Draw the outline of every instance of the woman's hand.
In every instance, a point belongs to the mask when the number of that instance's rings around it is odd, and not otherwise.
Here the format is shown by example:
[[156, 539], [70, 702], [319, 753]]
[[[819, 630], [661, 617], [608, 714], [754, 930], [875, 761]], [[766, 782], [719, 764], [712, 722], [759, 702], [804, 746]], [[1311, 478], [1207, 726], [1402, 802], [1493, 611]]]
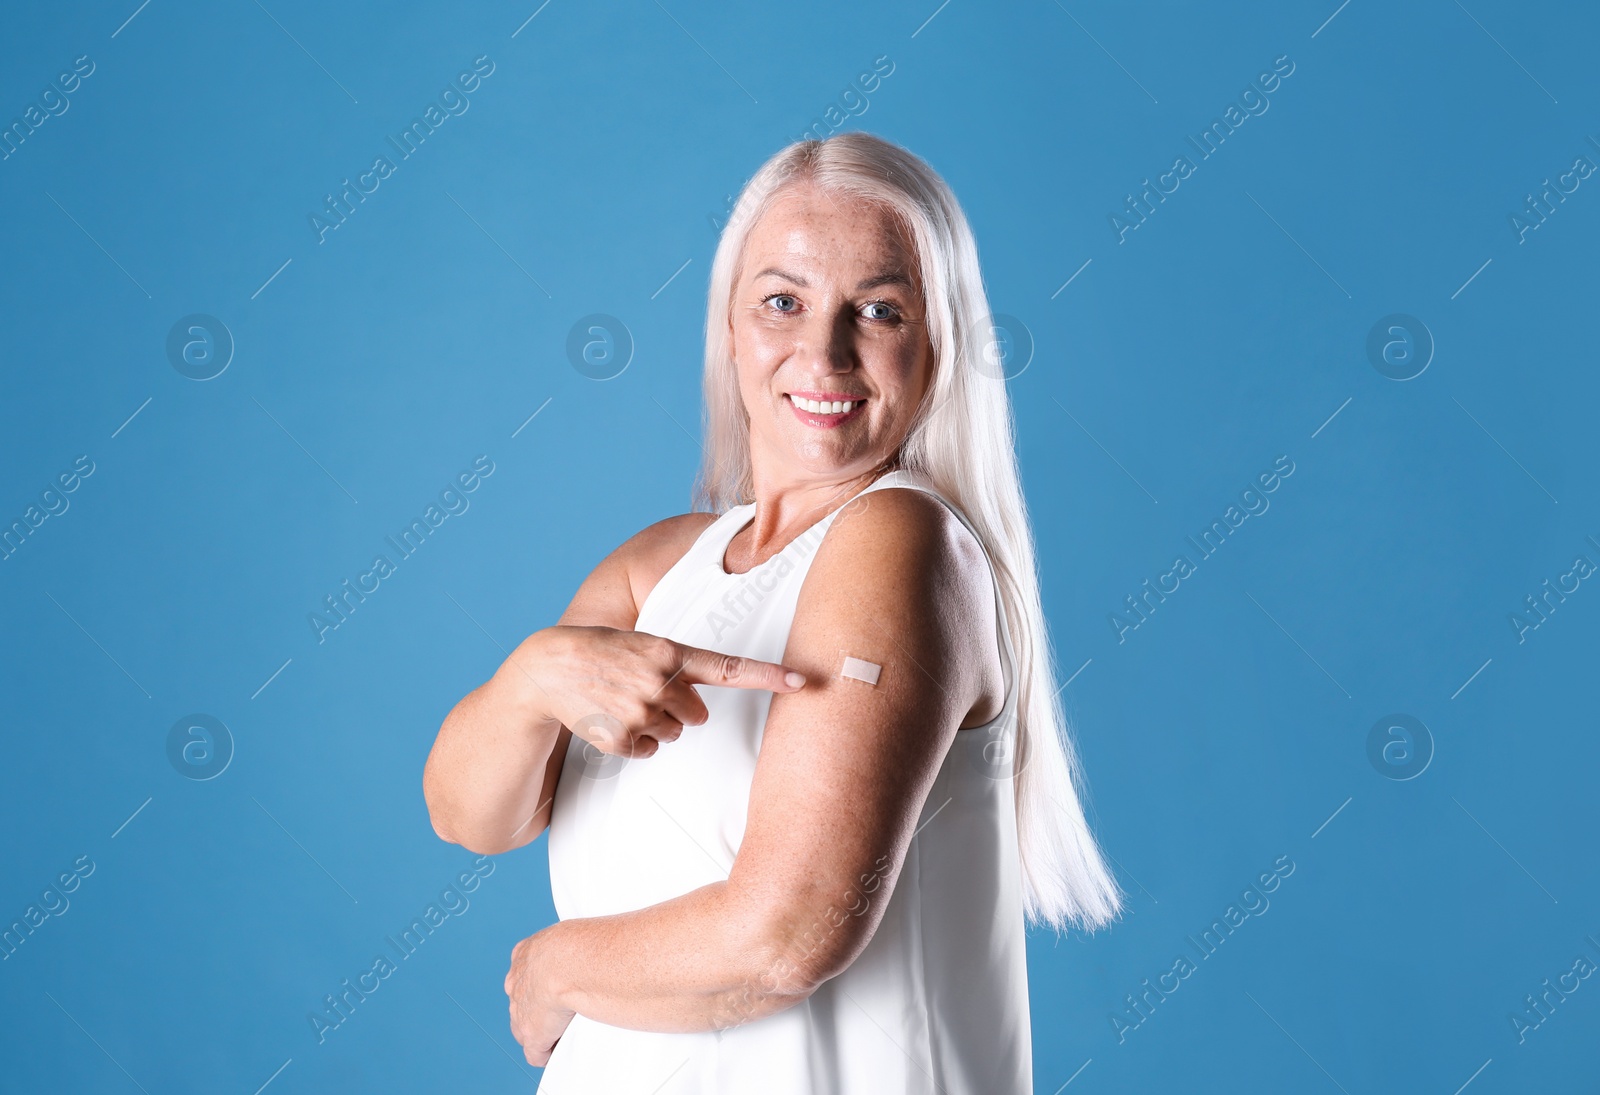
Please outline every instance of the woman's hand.
[[547, 1065], [554, 1047], [572, 1019], [574, 1012], [561, 1006], [553, 997], [545, 964], [541, 960], [543, 941], [541, 937], [553, 929], [548, 928], [521, 941], [513, 948], [510, 968], [503, 985], [509, 998], [510, 1024], [514, 1038], [523, 1047], [528, 1064], [542, 1068]]
[[626, 757], [649, 757], [662, 745], [678, 739], [685, 725], [699, 725], [708, 719], [707, 707], [692, 685], [701, 684], [792, 692], [804, 686], [804, 677], [777, 664], [692, 647], [648, 633], [601, 626], [553, 626], [529, 638], [539, 644], [537, 661], [543, 711], [604, 753]]

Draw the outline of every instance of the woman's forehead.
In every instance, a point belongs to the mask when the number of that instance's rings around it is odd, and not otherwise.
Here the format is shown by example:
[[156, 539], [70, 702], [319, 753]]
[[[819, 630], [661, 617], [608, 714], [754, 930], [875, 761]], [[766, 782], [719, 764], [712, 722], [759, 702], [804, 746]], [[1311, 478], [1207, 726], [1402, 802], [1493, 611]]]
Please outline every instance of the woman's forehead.
[[[777, 194], [753, 227], [746, 243], [747, 268], [754, 276], [773, 265], [761, 260], [768, 257], [871, 270], [874, 275], [897, 269], [915, 278], [914, 243], [892, 210], [880, 203], [856, 196], [827, 192], [813, 186], [794, 186]], [[792, 269], [794, 261], [776, 264]]]

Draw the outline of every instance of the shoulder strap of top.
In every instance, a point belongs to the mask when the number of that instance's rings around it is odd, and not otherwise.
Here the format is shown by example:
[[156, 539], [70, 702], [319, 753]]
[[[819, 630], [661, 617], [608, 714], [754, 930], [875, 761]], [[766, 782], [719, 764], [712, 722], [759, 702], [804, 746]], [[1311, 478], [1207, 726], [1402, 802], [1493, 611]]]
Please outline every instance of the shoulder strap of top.
[[749, 510], [749, 506], [733, 506], [707, 525], [678, 560], [662, 574], [640, 607], [638, 620], [648, 622], [653, 618], [647, 615], [657, 603], [673, 598], [690, 575], [707, 570], [710, 565], [716, 565], [720, 571], [728, 543], [742, 522], [741, 514]]
[[[992, 562], [981, 539], [965, 514], [921, 475], [909, 469], [901, 468], [884, 474], [857, 495], [894, 487], [906, 487], [923, 491], [940, 500], [978, 540], [989, 566], [995, 598], [997, 627], [1002, 654], [1005, 697], [1001, 713], [978, 729], [995, 726], [1012, 714], [1016, 701], [1016, 654], [1010, 632], [1009, 619]], [[670, 579], [714, 566], [720, 573], [729, 542], [748, 520], [753, 502], [732, 506], [706, 527], [680, 560], [658, 583], [657, 590], [668, 585]], [[826, 528], [840, 510], [836, 510], [812, 528]]]
[[720, 572], [730, 542], [747, 521], [754, 507], [753, 503], [735, 504], [726, 510], [701, 533], [685, 557], [693, 566], [704, 566], [714, 563]]

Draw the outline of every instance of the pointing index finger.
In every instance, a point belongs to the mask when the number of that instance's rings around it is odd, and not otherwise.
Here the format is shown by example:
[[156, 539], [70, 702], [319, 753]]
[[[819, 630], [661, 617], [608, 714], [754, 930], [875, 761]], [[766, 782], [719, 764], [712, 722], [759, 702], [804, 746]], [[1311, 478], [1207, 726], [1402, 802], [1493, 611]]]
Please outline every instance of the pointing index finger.
[[770, 690], [776, 692], [791, 692], [803, 687], [806, 681], [804, 676], [779, 664], [687, 646], [680, 645], [683, 659], [680, 677], [688, 682], [728, 687]]

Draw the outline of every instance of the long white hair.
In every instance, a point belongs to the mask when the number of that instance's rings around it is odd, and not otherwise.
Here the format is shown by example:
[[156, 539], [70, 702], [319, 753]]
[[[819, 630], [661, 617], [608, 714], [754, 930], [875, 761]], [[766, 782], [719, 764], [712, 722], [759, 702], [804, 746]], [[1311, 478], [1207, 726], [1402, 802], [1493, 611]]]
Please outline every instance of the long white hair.
[[731, 301], [749, 232], [783, 186], [807, 181], [835, 193], [881, 203], [908, 229], [915, 242], [924, 287], [927, 327], [935, 364], [930, 388], [899, 454], [899, 464], [921, 474], [968, 518], [994, 565], [1017, 662], [1014, 790], [1026, 916], [1037, 924], [1098, 928], [1118, 916], [1123, 896], [1090, 831], [1080, 801], [1082, 776], [1057, 692], [1055, 663], [1044, 620], [1032, 531], [1021, 489], [1008, 391], [990, 346], [993, 328], [972, 231], [948, 184], [921, 159], [898, 145], [866, 132], [845, 132], [825, 139], [794, 142], [769, 159], [745, 184], [722, 232], [710, 275], [704, 373], [706, 455], [695, 485], [695, 506], [717, 514], [754, 498], [748, 424], [732, 359], [729, 325]]

